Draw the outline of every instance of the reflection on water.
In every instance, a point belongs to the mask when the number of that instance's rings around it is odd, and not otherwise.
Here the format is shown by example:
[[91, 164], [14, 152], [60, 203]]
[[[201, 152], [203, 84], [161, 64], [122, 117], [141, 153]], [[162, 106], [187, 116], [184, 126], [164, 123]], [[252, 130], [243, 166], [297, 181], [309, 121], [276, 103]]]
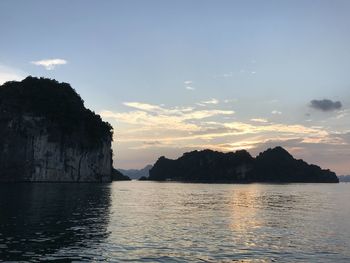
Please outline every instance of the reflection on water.
[[6, 184], [0, 185], [0, 224], [0, 260], [29, 260], [33, 261], [65, 258], [75, 259], [79, 255], [90, 256], [82, 254], [84, 248], [97, 245], [108, 237], [107, 227], [109, 219], [110, 185], [76, 184], [50, 184], [39, 183], [35, 184]]
[[297, 262], [350, 262], [350, 202], [350, 184], [302, 184], [280, 185], [257, 184], [241, 185], [208, 184], [157, 183], [149, 182], [116, 182], [110, 185], [92, 184], [46, 184], [0, 185], [1, 228], [0, 233], [0, 260], [50, 260], [104, 261], [117, 262], [123, 261], [152, 262]]

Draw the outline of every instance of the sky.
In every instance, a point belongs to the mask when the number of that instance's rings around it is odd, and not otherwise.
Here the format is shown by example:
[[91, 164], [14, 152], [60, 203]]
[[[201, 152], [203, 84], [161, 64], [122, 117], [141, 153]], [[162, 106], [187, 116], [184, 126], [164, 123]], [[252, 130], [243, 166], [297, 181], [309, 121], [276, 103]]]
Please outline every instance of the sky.
[[0, 6], [0, 84], [9, 80], [20, 80], [29, 75], [52, 78], [62, 82], [68, 82], [83, 98], [86, 106], [99, 114], [114, 126], [114, 166], [120, 168], [141, 168], [148, 164], [152, 164], [161, 156], [176, 158], [188, 151], [208, 148], [225, 152], [246, 149], [254, 156], [270, 147], [283, 146], [296, 157], [332, 170], [340, 174], [350, 174], [350, 1], [344, 0], [239, 1], [171, 0], [79, 1], [29, 1], [1, 0]]

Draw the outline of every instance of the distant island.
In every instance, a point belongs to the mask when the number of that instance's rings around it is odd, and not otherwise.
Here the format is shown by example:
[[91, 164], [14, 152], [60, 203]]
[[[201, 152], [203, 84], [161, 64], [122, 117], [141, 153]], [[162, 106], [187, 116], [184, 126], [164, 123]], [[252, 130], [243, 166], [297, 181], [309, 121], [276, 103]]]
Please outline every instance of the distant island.
[[0, 182], [42, 181], [57, 182], [110, 182], [112, 178], [112, 151], [111, 146], [113, 131], [112, 127], [109, 123], [102, 121], [101, 117], [85, 107], [82, 99], [68, 83], [60, 83], [55, 80], [43, 78], [28, 77], [21, 82], [13, 81], [7, 82], [0, 87]]
[[350, 182], [350, 175], [340, 175], [342, 176], [338, 176], [340, 182]]
[[148, 177], [149, 175], [149, 170], [154, 166], [150, 165], [146, 165], [144, 168], [140, 169], [117, 169], [118, 171], [124, 175], [129, 177], [131, 179], [139, 179], [143, 177]]
[[219, 182], [226, 183], [244, 183], [259, 182], [282, 183], [292, 183], [296, 182], [309, 183], [338, 183], [339, 181], [335, 173], [329, 170], [322, 169], [318, 166], [309, 164], [302, 160], [298, 160], [280, 146], [275, 148], [266, 150], [254, 158], [247, 151], [243, 150], [234, 152], [224, 153], [210, 150], [196, 151], [189, 152], [175, 160], [168, 159], [164, 157], [160, 157], [149, 172], [149, 176], [146, 180], [161, 181], [176, 181], [199, 182], [215, 183]]

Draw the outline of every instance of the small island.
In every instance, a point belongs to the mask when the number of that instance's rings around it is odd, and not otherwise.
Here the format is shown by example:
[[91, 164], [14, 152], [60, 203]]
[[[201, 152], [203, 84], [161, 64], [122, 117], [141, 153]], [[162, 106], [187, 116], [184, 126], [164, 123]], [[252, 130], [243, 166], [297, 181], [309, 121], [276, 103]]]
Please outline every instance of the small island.
[[149, 172], [148, 180], [159, 181], [174, 181], [195, 182], [218, 183], [250, 183], [255, 182], [278, 183], [338, 183], [339, 181], [335, 173], [329, 170], [322, 169], [318, 166], [309, 164], [302, 160], [297, 160], [281, 146], [275, 148], [266, 150], [254, 158], [246, 151], [242, 150], [234, 152], [224, 153], [210, 150], [196, 151], [189, 152], [175, 160], [168, 159], [164, 157], [160, 157]]
[[341, 175], [339, 176], [338, 177], [340, 182], [350, 182], [350, 175]]
[[111, 146], [113, 131], [112, 127], [109, 123], [102, 121], [101, 117], [85, 107], [82, 99], [68, 83], [60, 83], [55, 80], [44, 78], [28, 77], [21, 82], [13, 81], [7, 82], [0, 87], [0, 182], [30, 182], [34, 181], [57, 182], [110, 182], [112, 178], [112, 151]]

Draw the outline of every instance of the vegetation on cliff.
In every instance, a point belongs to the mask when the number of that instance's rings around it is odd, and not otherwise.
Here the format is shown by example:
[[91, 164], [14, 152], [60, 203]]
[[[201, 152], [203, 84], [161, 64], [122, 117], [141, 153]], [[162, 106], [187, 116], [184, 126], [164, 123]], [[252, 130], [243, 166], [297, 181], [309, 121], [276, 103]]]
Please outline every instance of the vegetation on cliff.
[[55, 80], [44, 78], [38, 78], [30, 76], [20, 82], [16, 81], [7, 82], [0, 87], [0, 113], [1, 119], [31, 114], [35, 116], [43, 117], [52, 124], [47, 126], [52, 128], [51, 134], [55, 134], [55, 128], [64, 133], [68, 136], [75, 133], [79, 134], [79, 138], [82, 142], [83, 146], [90, 147], [96, 146], [102, 140], [111, 140], [113, 132], [112, 126], [109, 123], [102, 121], [101, 117], [90, 110], [84, 107], [84, 102], [80, 96], [68, 83], [61, 83]]
[[171, 160], [161, 156], [149, 172], [149, 180], [163, 181], [166, 180], [210, 182], [282, 182], [322, 182], [337, 183], [338, 179], [335, 173], [328, 170], [324, 170], [315, 165], [310, 165], [302, 160], [297, 160], [284, 149], [281, 147], [276, 147], [259, 154], [255, 159], [247, 151], [243, 150], [235, 152], [223, 153], [209, 150], [197, 151], [186, 153], [176, 160]]

